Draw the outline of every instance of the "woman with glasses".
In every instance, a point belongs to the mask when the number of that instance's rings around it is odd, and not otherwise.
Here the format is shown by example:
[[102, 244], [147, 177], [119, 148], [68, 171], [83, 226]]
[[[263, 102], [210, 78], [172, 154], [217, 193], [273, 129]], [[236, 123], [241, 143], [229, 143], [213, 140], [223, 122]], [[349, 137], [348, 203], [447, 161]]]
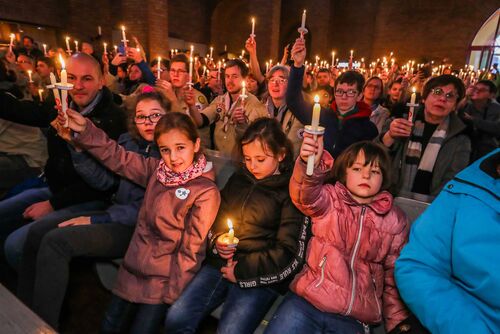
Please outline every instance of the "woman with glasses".
[[277, 65], [270, 69], [267, 75], [267, 95], [263, 98], [262, 103], [265, 104], [270, 117], [274, 118], [281, 124], [283, 132], [286, 134], [288, 139], [292, 142], [293, 148], [293, 154], [294, 158], [298, 156], [302, 139], [302, 132], [303, 126], [289, 109], [286, 103], [286, 93], [288, 85], [289, 70], [286, 66]]
[[383, 80], [375, 75], [367, 80], [364, 86], [363, 91], [363, 101], [368, 105], [369, 105], [372, 111], [370, 119], [377, 127], [379, 134], [385, 122], [390, 115], [389, 110], [381, 105], [383, 95], [384, 87]]
[[463, 98], [465, 94], [465, 88], [461, 80], [452, 75], [442, 75], [428, 80], [423, 88], [421, 106], [417, 108], [414, 117], [409, 121], [408, 116], [389, 120], [386, 124], [379, 139], [389, 149], [393, 159], [393, 165], [397, 172], [393, 174], [393, 182], [392, 189], [393, 193], [416, 193], [425, 195], [436, 196], [444, 185], [457, 173], [468, 165], [471, 148], [470, 139], [464, 134], [465, 126], [455, 113], [458, 104]]

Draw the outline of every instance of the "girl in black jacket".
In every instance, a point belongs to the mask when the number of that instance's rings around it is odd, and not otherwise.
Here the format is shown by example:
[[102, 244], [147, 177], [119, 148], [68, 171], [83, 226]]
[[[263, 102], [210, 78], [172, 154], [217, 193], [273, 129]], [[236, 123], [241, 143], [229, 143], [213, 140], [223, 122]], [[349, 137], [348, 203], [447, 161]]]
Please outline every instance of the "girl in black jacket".
[[[240, 148], [244, 161], [244, 166], [231, 177], [221, 193], [221, 205], [215, 222], [209, 234], [209, 248], [205, 264], [177, 301], [169, 309], [166, 321], [166, 333], [195, 333], [201, 320], [224, 302], [224, 306], [218, 326], [218, 333], [253, 333], [277, 297], [287, 291], [289, 282], [302, 266], [305, 250], [308, 220], [292, 204], [288, 190], [288, 186], [293, 164], [293, 157], [291, 144], [275, 119], [261, 118], [252, 123], [245, 132], [240, 142]], [[234, 225], [234, 241], [228, 240], [232, 235], [228, 230], [228, 218]]]

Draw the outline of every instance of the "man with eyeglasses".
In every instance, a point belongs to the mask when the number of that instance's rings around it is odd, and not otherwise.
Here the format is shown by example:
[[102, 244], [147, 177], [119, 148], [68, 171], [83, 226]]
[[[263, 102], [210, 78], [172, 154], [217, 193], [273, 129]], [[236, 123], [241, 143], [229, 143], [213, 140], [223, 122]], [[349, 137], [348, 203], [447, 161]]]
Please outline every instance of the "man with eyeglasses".
[[497, 88], [493, 82], [488, 80], [480, 80], [471, 88], [469, 100], [465, 106], [459, 112], [460, 117], [466, 124], [468, 128], [467, 130], [471, 140], [472, 147], [471, 162], [476, 160], [487, 154], [493, 150], [499, 147], [500, 139], [500, 105], [494, 101], [497, 92]]
[[250, 123], [254, 120], [260, 117], [268, 117], [268, 113], [265, 106], [252, 94], [246, 91], [246, 97], [242, 96], [242, 84], [248, 74], [248, 68], [242, 60], [238, 59], [233, 59], [226, 62], [226, 67], [224, 73], [225, 85], [227, 90], [226, 94], [219, 96], [205, 109], [201, 112], [202, 122], [195, 121], [199, 127], [207, 127], [210, 123], [215, 123], [214, 141], [215, 148], [224, 154], [236, 158], [238, 155], [238, 140]]
[[[320, 125], [325, 127], [324, 141], [325, 149], [331, 153], [333, 157], [337, 157], [343, 150], [352, 144], [364, 140], [372, 140], [377, 136], [378, 132], [376, 126], [370, 120], [371, 110], [369, 106], [362, 101], [362, 89], [365, 81], [363, 76], [359, 73], [354, 71], [347, 71], [339, 76], [336, 80], [334, 89], [335, 101], [331, 104], [329, 108], [322, 108], [320, 116]], [[292, 112], [303, 125], [311, 124], [313, 107], [311, 103], [306, 101], [302, 94], [302, 85], [305, 68], [304, 65], [306, 54], [305, 40], [298, 37], [292, 49], [292, 56], [294, 63], [291, 69], [286, 99], [287, 104]]]
[[422, 106], [416, 110], [413, 121], [403, 117], [389, 119], [386, 123], [379, 138], [382, 143], [387, 147], [393, 158], [393, 166], [392, 193], [406, 195], [413, 193], [430, 196], [436, 196], [445, 184], [453, 178], [457, 173], [468, 165], [471, 149], [470, 141], [464, 132], [466, 126], [455, 113], [458, 104], [465, 94], [465, 88], [461, 80], [452, 75], [442, 75], [428, 80], [422, 90]]

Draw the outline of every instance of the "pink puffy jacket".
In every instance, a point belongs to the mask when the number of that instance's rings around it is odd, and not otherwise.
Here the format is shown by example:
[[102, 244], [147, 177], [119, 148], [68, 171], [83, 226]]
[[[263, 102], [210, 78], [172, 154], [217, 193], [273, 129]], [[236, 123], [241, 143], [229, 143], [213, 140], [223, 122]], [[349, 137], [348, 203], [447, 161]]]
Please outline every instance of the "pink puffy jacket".
[[408, 237], [409, 227], [405, 214], [393, 204], [393, 198], [389, 193], [384, 191], [378, 194], [370, 204], [361, 205], [354, 200], [345, 186], [340, 183], [334, 185], [322, 183], [330, 171], [334, 160], [325, 150], [320, 165], [310, 177], [305, 174], [306, 164], [298, 157], [290, 184], [290, 193], [293, 203], [305, 214], [312, 218], [312, 237], [309, 242], [307, 253], [307, 263], [291, 284], [291, 290], [308, 301], [321, 311], [334, 313], [352, 317], [365, 324], [379, 324], [384, 316], [388, 332], [409, 315], [396, 288], [393, 272], [395, 262]]

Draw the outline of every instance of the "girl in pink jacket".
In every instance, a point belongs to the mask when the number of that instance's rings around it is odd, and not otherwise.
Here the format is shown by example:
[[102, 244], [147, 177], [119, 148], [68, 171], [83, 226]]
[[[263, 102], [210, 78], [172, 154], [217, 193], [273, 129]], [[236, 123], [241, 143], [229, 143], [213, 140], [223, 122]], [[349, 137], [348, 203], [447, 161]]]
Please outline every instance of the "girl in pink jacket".
[[[324, 184], [325, 179], [329, 178], [334, 161], [330, 154], [323, 150], [323, 137], [316, 141], [306, 132], [299, 156], [296, 162], [290, 184], [290, 194], [293, 202], [300, 211], [312, 218], [312, 237], [308, 245], [307, 263], [291, 284], [289, 293], [272, 319], [266, 333], [370, 333], [370, 325], [380, 323], [384, 318], [387, 332], [391, 330], [408, 315], [396, 288], [393, 274], [394, 264], [407, 240], [409, 225], [403, 212], [393, 204], [393, 198], [386, 190], [390, 183], [390, 161], [384, 149], [376, 144], [366, 141], [355, 143], [345, 150], [336, 160], [333, 169], [334, 184]], [[311, 154], [316, 154], [314, 174], [306, 176], [306, 161]]]

